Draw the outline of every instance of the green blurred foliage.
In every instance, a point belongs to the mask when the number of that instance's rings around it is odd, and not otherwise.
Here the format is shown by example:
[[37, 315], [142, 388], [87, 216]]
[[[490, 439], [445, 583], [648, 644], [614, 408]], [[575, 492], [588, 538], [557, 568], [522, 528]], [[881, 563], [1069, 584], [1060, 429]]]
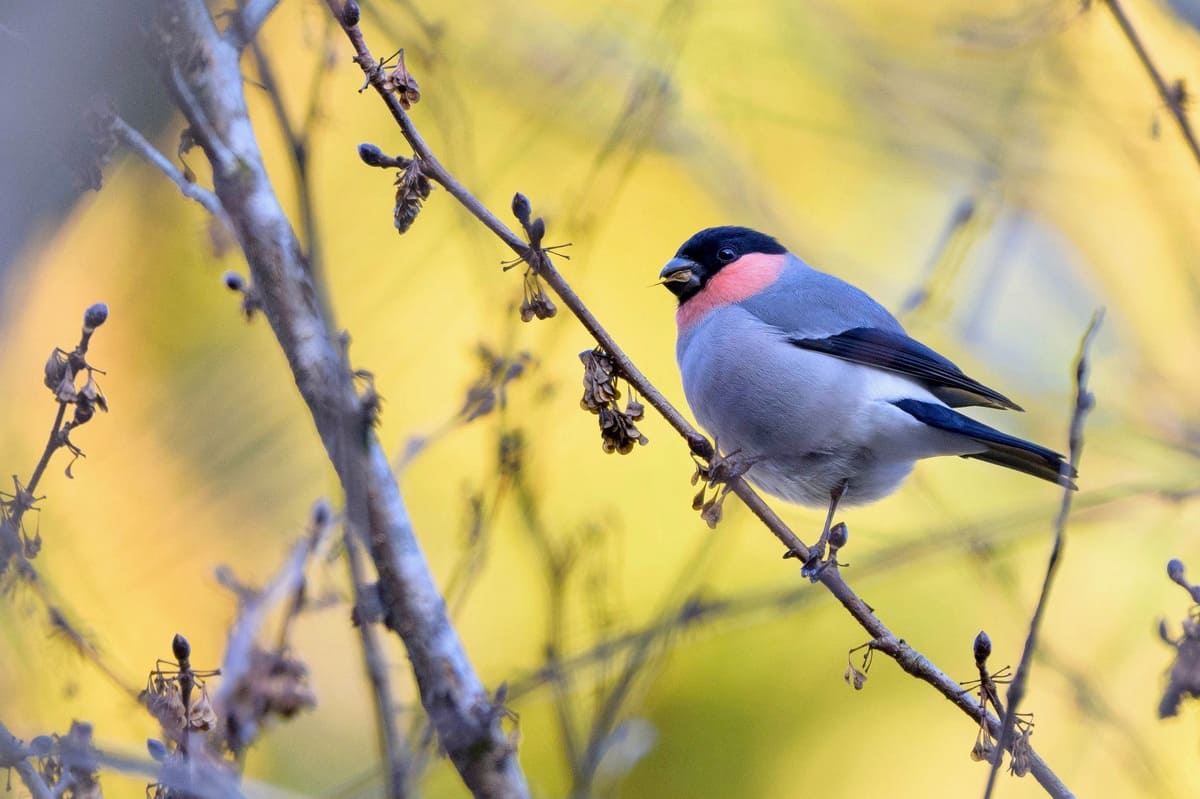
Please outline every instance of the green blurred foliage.
[[[1098, 408], [1089, 421], [1079, 494], [1025, 709], [1035, 712], [1034, 745], [1079, 795], [1194, 795], [1200, 788], [1196, 708], [1165, 724], [1154, 716], [1170, 654], [1153, 633], [1157, 618], [1182, 619], [1186, 599], [1163, 572], [1170, 556], [1200, 567], [1200, 462], [1200, 170], [1103, 4], [858, 1], [738, 4], [663, 2], [365, 3], [363, 29], [379, 57], [403, 45], [424, 94], [412, 117], [448, 167], [498, 213], [520, 189], [548, 221], [548, 243], [573, 243], [560, 267], [593, 311], [673, 402], [684, 403], [674, 362], [671, 297], [651, 282], [682, 240], [708, 224], [747, 224], [771, 232], [815, 265], [858, 284], [903, 315], [912, 332], [1030, 411], [986, 420], [1052, 447], [1065, 448], [1074, 350], [1095, 306], [1108, 308], [1092, 367]], [[219, 275], [245, 268], [237, 251], [215, 254], [204, 215], [144, 163], [124, 158], [108, 169], [105, 188], [32, 241], [8, 276], [0, 303], [0, 470], [25, 476], [39, 457], [55, 407], [39, 381], [48, 349], [72, 344], [83, 307], [103, 299], [113, 312], [91, 347], [112, 409], [76, 434], [87, 454], [69, 481], [55, 462], [36, 521], [46, 542], [36, 567], [127, 684], [138, 684], [178, 630], [190, 637], [197, 666], [218, 663], [235, 602], [212, 578], [221, 563], [251, 583], [268, 579], [317, 498], [338, 488], [282, 357], [262, 319], [245, 325]], [[395, 152], [402, 141], [327, 23], [323, 4], [284, 3], [262, 33], [294, 119], [302, 119], [316, 85], [312, 180], [326, 280], [355, 365], [372, 371], [384, 400], [380, 437], [399, 457], [410, 438], [446, 430], [479, 370], [476, 347], [531, 352], [536, 363], [508, 389], [505, 409], [436, 437], [400, 476], [417, 530], [438, 579], [448, 582], [467, 550], [471, 495], [495, 493], [499, 432], [519, 428], [526, 439], [524, 480], [544, 539], [578, 548], [561, 603], [564, 656], [585, 651], [599, 638], [652, 622], [692, 593], [726, 598], [797, 588], [799, 567], [779, 561], [779, 545], [732, 499], [715, 533], [692, 512], [687, 449], [657, 417], [640, 425], [652, 443], [627, 457], [602, 454], [594, 418], [578, 410], [579, 353], [592, 343], [569, 315], [523, 326], [516, 318], [521, 275], [499, 269], [508, 252], [438, 189], [406, 236], [391, 228], [391, 177], [357, 161], [360, 140]], [[986, 770], [970, 760], [973, 725], [930, 690], [879, 658], [861, 694], [842, 683], [846, 654], [864, 635], [829, 597], [814, 588], [803, 602], [729, 615], [675, 635], [651, 660], [622, 715], [653, 748], [600, 796], [974, 795]], [[847, 577], [894, 630], [960, 680], [972, 677], [971, 640], [982, 627], [994, 641], [994, 665], [1016, 662], [1044, 567], [1057, 490], [972, 461], [926, 461], [896, 496], [842, 516], [852, 530]], [[311, 664], [319, 709], [269, 733], [248, 758], [250, 775], [306, 795], [347, 795], [372, 782], [377, 746], [346, 602], [301, 616], [293, 648]], [[17, 589], [0, 610], [0, 717], [21, 735], [65, 729], [72, 718], [92, 720], [100, 740], [134, 748], [156, 732], [152, 720], [52, 635], [35, 598]], [[544, 551], [510, 490], [486, 532], [486, 559], [457, 612], [458, 626], [487, 685], [516, 680], [541, 666], [550, 608]], [[518, 696], [522, 761], [537, 796], [563, 796], [570, 787], [552, 690]], [[1200, 75], [1198, 33], [1144, 0], [1132, 9], [1142, 35], [1171, 77]], [[287, 153], [249, 59], [247, 91], [276, 185], [289, 210], [299, 207]], [[576, 673], [571, 703], [584, 720], [615, 665]], [[422, 785], [425, 796], [463, 796], [452, 770], [440, 763]], [[343, 567], [318, 567], [313, 591], [347, 596]], [[416, 702], [403, 650], [389, 639], [389, 653], [406, 705]], [[798, 531], [814, 531], [820, 513], [783, 507]], [[1040, 795], [1030, 778], [1000, 784], [1005, 796]], [[178, 122], [157, 143], [174, 153]], [[200, 153], [186, 156], [204, 180]]]

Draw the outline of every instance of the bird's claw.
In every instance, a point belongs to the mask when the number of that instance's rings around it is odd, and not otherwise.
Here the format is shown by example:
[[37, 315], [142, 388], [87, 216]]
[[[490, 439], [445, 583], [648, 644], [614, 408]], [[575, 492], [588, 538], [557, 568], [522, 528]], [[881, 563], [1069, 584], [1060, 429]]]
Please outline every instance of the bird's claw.
[[801, 571], [801, 575], [814, 583], [818, 581], [825, 570], [832, 566], [836, 567], [837, 564], [835, 560], [824, 560], [824, 550], [823, 546], [819, 552], [816, 548], [810, 549], [810, 556], [803, 565]]
[[[805, 561], [801, 570], [802, 576], [815, 583], [820, 580], [825, 571], [831, 567], [835, 569], [841, 565], [837, 560], [837, 553], [848, 542], [848, 528], [843, 522], [839, 522], [824, 532], [815, 545], [809, 549], [809, 556]], [[829, 550], [828, 558], [824, 557], [827, 543]]]

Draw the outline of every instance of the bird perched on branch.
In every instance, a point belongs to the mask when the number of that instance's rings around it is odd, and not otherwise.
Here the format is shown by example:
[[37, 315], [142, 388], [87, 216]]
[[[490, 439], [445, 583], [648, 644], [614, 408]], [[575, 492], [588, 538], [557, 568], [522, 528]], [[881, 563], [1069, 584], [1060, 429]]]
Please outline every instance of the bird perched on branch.
[[688, 239], [660, 272], [661, 282], [678, 298], [676, 351], [686, 397], [699, 423], [714, 436], [721, 450], [745, 462], [747, 478], [770, 494], [804, 505], [829, 508], [823, 532], [804, 570], [815, 579], [838, 504], [865, 504], [896, 491], [917, 459], [953, 454], [1003, 466], [1073, 489], [1076, 474], [1059, 453], [996, 430], [953, 409], [965, 406], [1023, 410], [1004, 395], [970, 378], [948, 359], [906, 335], [897, 319], [863, 291], [831, 275], [813, 269], [771, 237], [746, 227], [706, 228]]

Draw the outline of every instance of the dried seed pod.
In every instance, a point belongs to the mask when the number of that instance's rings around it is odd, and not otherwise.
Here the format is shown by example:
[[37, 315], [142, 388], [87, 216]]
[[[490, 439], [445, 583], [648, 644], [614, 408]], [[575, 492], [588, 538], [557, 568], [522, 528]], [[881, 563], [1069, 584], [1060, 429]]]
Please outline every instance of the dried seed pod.
[[47, 360], [44, 369], [44, 385], [52, 390], [57, 391], [58, 386], [62, 382], [65, 372], [68, 368], [67, 358], [61, 351], [56, 348], [51, 354]]
[[421, 209], [423, 203], [430, 195], [432, 187], [429, 180], [421, 170], [421, 160], [415, 156], [397, 177], [394, 211], [394, 225], [400, 234], [404, 234], [410, 229]]

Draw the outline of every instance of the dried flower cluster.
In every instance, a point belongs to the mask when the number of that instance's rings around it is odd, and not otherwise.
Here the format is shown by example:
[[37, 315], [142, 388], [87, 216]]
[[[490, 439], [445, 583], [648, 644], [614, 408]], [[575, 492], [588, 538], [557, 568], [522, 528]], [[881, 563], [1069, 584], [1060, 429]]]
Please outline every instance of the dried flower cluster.
[[93, 743], [93, 729], [90, 723], [74, 721], [66, 736], [40, 736], [32, 741], [30, 747], [36, 758], [37, 771], [53, 796], [68, 799], [99, 799], [103, 796], [98, 775], [98, 764]]
[[482, 373], [469, 388], [458, 416], [463, 422], [470, 422], [489, 413], [498, 406], [503, 409], [507, 403], [506, 390], [508, 384], [522, 376], [532, 360], [532, 356], [525, 350], [511, 356], [495, 352], [485, 344], [481, 343], [477, 347], [477, 353], [482, 366]]
[[631, 385], [629, 389], [629, 398], [623, 409], [619, 402], [621, 396], [615, 364], [604, 350], [599, 347], [579, 353], [584, 366], [583, 393], [580, 404], [583, 409], [598, 415], [604, 452], [628, 454], [636, 444], [647, 445], [649, 440], [640, 433], [635, 423], [644, 417], [644, 405], [637, 400]]
[[224, 741], [232, 752], [241, 752], [257, 738], [265, 723], [273, 717], [288, 719], [303, 710], [315, 707], [317, 698], [308, 683], [308, 672], [305, 664], [284, 651], [269, 651], [256, 647], [250, 653], [250, 666], [241, 676], [232, 692], [229, 707], [225, 708], [226, 717], [223, 721]]
[[384, 153], [378, 146], [368, 143], [358, 145], [357, 151], [360, 158], [366, 165], [379, 168], [398, 170], [395, 182], [396, 189], [393, 211], [394, 225], [400, 234], [404, 234], [411, 228], [425, 201], [430, 196], [433, 186], [428, 176], [424, 173], [422, 160], [418, 157], [390, 156]]
[[[989, 705], [1002, 720], [1006, 714], [996, 684], [1007, 682], [1008, 668], [1004, 667], [996, 673], [990, 673], [986, 663], [992, 652], [990, 637], [982, 630], [973, 641], [973, 655], [979, 678], [964, 685], [977, 685], [979, 693], [979, 718], [980, 724], [970, 755], [971, 759], [978, 762], [991, 763], [998, 755], [998, 744], [986, 722]], [[1026, 776], [1031, 769], [1033, 752], [1031, 741], [1033, 726], [1032, 715], [1018, 713], [1015, 719], [1016, 737], [1012, 742], [1009, 772], [1016, 777]]]
[[[251, 653], [250, 667], [240, 677], [232, 692], [232, 700], [221, 718], [209, 695], [205, 679], [219, 675], [218, 670], [198, 671], [190, 663], [191, 646], [182, 635], [175, 635], [172, 644], [174, 661], [160, 661], [149, 675], [146, 688], [138, 698], [161, 724], [164, 740], [153, 739], [147, 742], [150, 755], [165, 766], [179, 765], [195, 758], [202, 759], [203, 765], [225, 770], [233, 768], [229, 756], [238, 756], [257, 736], [269, 717], [291, 718], [298, 711], [315, 706], [315, 697], [307, 683], [307, 669], [301, 662], [283, 652], [269, 652], [256, 648]], [[182, 795], [162, 783], [148, 787], [148, 795], [161, 799]]]
[[[1175, 650], [1175, 658], [1168, 673], [1167, 684], [1158, 708], [1159, 718], [1167, 718], [1177, 715], [1185, 698], [1200, 698], [1200, 605], [1194, 604], [1181, 624], [1182, 634], [1179, 638], [1173, 638], [1169, 635], [1165, 620], [1160, 620], [1159, 633], [1163, 641]], [[1168, 575], [1171, 580], [1185, 589], [1194, 603], [1200, 602], [1200, 586], [1190, 584], [1186, 577], [1184, 564], [1179, 559], [1172, 559], [1168, 565]]]
[[[843, 676], [846, 683], [856, 690], [862, 690], [868, 678], [868, 672], [873, 662], [874, 648], [871, 642], [849, 649], [848, 654], [847, 668]], [[860, 668], [855, 666], [853, 660], [854, 653], [865, 648]]]
[[194, 670], [190, 663], [190, 645], [182, 635], [177, 634], [171, 642], [176, 668], [163, 668], [169, 661], [159, 661], [147, 677], [147, 686], [139, 696], [139, 700], [158, 721], [165, 737], [173, 746], [187, 751], [190, 733], [206, 733], [216, 727], [217, 717], [207, 690], [206, 679], [220, 673], [215, 670]]
[[546, 229], [544, 219], [540, 217], [532, 218], [531, 204], [526, 196], [519, 192], [514, 195], [511, 207], [514, 215], [523, 228], [529, 243], [528, 249], [515, 260], [504, 262], [506, 271], [521, 263], [526, 263], [526, 268], [523, 279], [523, 301], [520, 307], [521, 321], [528, 322], [535, 318], [544, 319], [555, 317], [558, 308], [543, 289], [538, 273], [539, 266], [546, 250], [542, 245]]
[[737, 453], [724, 456], [715, 455], [705, 463], [698, 459], [691, 480], [692, 485], [700, 484], [700, 488], [693, 500], [693, 510], [700, 510], [701, 518], [714, 530], [723, 516], [723, 503], [732, 489], [732, 482], [746, 473], [753, 463], [750, 459], [742, 457]]
[[[73, 418], [65, 423], [59, 431], [60, 445], [68, 448], [76, 458], [84, 454], [68, 440], [70, 431], [92, 419], [96, 410], [108, 411], [107, 401], [95, 380], [95, 375], [104, 373], [86, 362], [87, 345], [96, 328], [104, 324], [108, 315], [107, 306], [101, 303], [89, 307], [85, 313], [81, 343], [70, 353], [56, 347], [47, 360], [44, 369], [44, 383], [54, 394], [56, 399], [62, 406], [74, 406]], [[87, 374], [83, 386], [77, 385], [80, 374]], [[71, 477], [69, 465], [66, 474]]]
[[430, 196], [432, 185], [422, 170], [420, 157], [412, 157], [397, 176], [395, 183], [396, 189], [393, 213], [394, 217], [394, 225], [400, 234], [404, 234], [410, 229], [421, 209], [424, 201]]
[[405, 58], [405, 49], [401, 48], [398, 52], [380, 63], [380, 69], [384, 69], [392, 58], [396, 59], [396, 65], [384, 76], [383, 85], [385, 91], [395, 93], [402, 107], [407, 110], [421, 99], [418, 82], [407, 68]]
[[[59, 406], [44, 452], [27, 485], [13, 476], [14, 489], [11, 494], [0, 492], [0, 575], [6, 574], [12, 558], [20, 554], [27, 560], [36, 557], [40, 551], [42, 542], [39, 530], [30, 536], [24, 526], [25, 513], [36, 508], [36, 488], [53, 453], [62, 446], [74, 455], [65, 470], [68, 478], [73, 477], [71, 469], [75, 461], [85, 453], [70, 441], [70, 433], [93, 418], [97, 410], [108, 411], [108, 403], [94, 376], [104, 373], [89, 364], [86, 357], [92, 334], [107, 321], [108, 307], [98, 302], [85, 311], [80, 340], [75, 349], [69, 352], [56, 347], [45, 362], [43, 379]], [[70, 420], [65, 418], [68, 408], [73, 410]]]

